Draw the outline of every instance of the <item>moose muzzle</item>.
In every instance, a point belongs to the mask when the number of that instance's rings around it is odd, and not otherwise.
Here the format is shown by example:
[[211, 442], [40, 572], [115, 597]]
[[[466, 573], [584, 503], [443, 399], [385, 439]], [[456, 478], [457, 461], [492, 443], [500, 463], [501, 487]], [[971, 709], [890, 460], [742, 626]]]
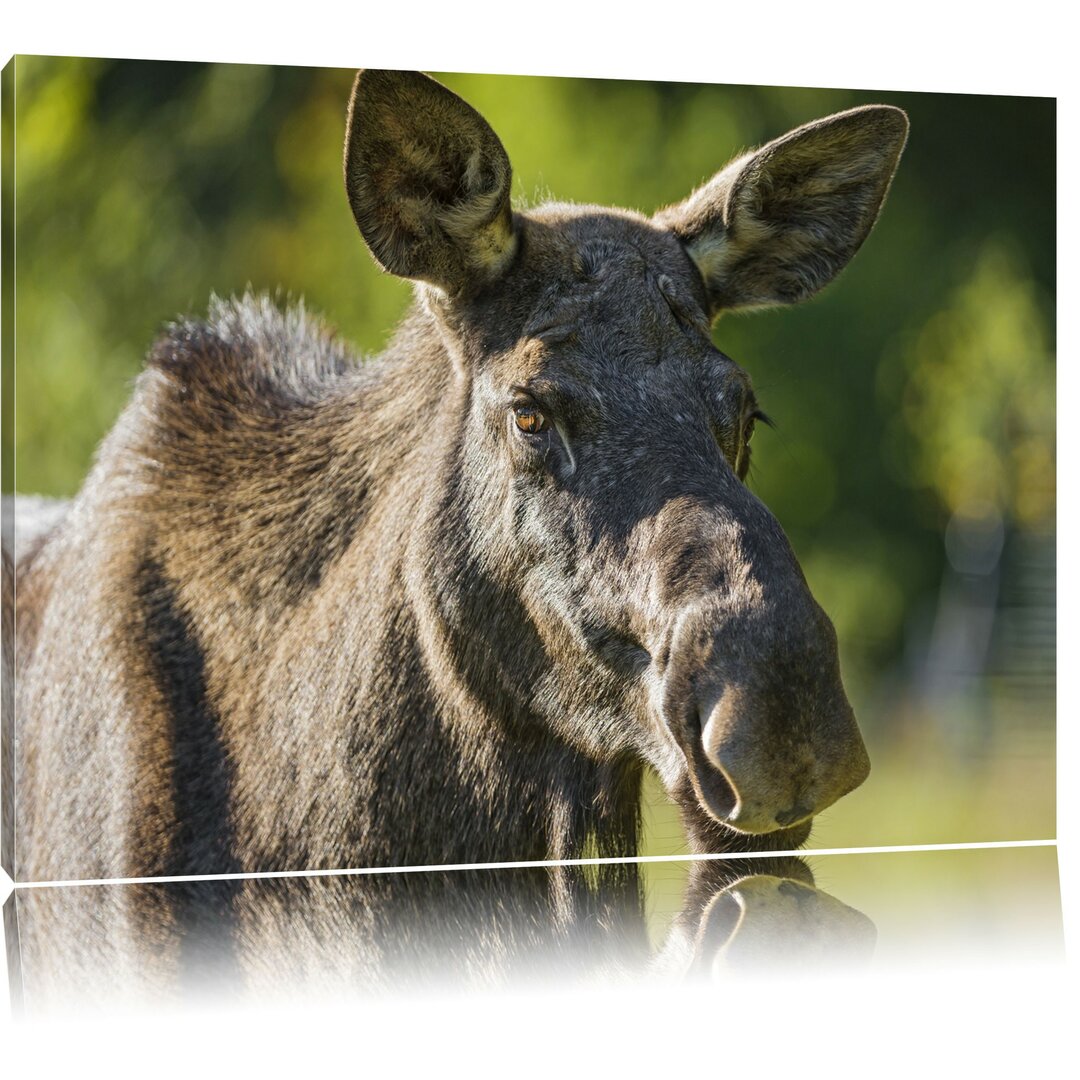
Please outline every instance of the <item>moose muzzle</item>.
[[840, 679], [835, 632], [812, 598], [802, 617], [788, 612], [786, 619], [762, 610], [733, 616], [709, 604], [681, 619], [673, 639], [664, 692], [666, 720], [686, 759], [691, 784], [702, 807], [716, 820], [739, 833], [764, 834], [801, 825], [860, 785], [869, 773], [869, 758]]

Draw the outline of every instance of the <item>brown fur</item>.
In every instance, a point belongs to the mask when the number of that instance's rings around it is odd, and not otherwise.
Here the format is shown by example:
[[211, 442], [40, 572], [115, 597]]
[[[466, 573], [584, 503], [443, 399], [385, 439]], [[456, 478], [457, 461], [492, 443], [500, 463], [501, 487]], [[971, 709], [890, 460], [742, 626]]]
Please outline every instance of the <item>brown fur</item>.
[[[318, 321], [254, 297], [214, 304], [206, 321], [181, 321], [155, 345], [134, 394], [70, 512], [20, 572], [18, 878], [65, 878], [547, 858], [635, 852], [640, 769], [652, 765], [681, 804], [695, 848], [787, 847], [805, 840], [810, 817], [863, 779], [867, 760], [839, 678], [835, 633], [810, 594], [779, 524], [742, 483], [755, 404], [747, 375], [712, 345], [707, 328], [719, 305], [793, 299], [792, 276], [821, 284], [848, 260], [877, 214], [902, 143], [897, 110], [870, 108], [805, 129], [743, 161], [723, 198], [700, 194], [653, 220], [625, 211], [559, 204], [509, 216], [509, 166], [498, 140], [473, 110], [423, 75], [363, 72], [351, 104], [345, 175], [357, 223], [385, 269], [418, 280], [417, 302], [381, 358], [361, 364]], [[821, 218], [768, 246], [767, 229], [741, 224], [749, 173], [785, 190], [785, 217]], [[713, 279], [722, 261], [695, 266], [703, 235], [737, 246], [746, 232], [757, 237], [727, 286]], [[531, 434], [517, 428], [519, 410], [542, 412], [547, 426]], [[817, 178], [851, 174], [821, 202]]]

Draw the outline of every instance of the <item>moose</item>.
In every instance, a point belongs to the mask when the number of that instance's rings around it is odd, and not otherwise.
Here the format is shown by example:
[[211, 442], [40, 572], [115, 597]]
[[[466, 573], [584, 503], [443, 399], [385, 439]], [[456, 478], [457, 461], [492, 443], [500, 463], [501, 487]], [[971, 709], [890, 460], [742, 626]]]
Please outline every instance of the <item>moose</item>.
[[359, 231], [380, 268], [414, 283], [414, 303], [381, 356], [363, 362], [301, 306], [283, 310], [260, 295], [212, 303], [207, 319], [176, 322], [158, 340], [79, 494], [40, 529], [24, 525], [15, 562], [16, 802], [6, 858], [16, 880], [99, 878], [634, 855], [643, 769], [653, 768], [680, 809], [693, 851], [790, 850], [806, 841], [813, 817], [864, 781], [870, 762], [841, 681], [835, 631], [810, 591], [781, 526], [745, 483], [759, 407], [748, 375], [712, 343], [711, 325], [722, 312], [798, 302], [817, 292], [849, 262], [877, 220], [907, 138], [906, 114], [885, 104], [859, 107], [809, 123], [733, 161], [682, 202], [653, 214], [564, 203], [513, 210], [509, 156], [487, 121], [457, 95], [422, 73], [361, 70], [351, 91], [344, 156], [345, 191]]

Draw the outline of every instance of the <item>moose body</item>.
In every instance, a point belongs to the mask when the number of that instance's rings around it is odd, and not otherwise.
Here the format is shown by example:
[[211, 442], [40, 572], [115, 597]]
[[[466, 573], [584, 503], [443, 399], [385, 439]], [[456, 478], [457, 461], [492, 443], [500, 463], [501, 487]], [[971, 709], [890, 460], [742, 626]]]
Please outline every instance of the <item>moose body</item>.
[[681, 808], [694, 849], [789, 848], [805, 840], [813, 816], [863, 780], [869, 764], [840, 680], [835, 631], [811, 595], [780, 525], [744, 484], [757, 405], [747, 375], [711, 343], [710, 323], [723, 310], [792, 302], [814, 293], [846, 264], [874, 224], [906, 138], [906, 117], [889, 106], [867, 106], [808, 125], [734, 162], [683, 203], [654, 215], [560, 203], [513, 213], [507, 155], [484, 119], [447, 89], [417, 73], [362, 71], [353, 90], [345, 157], [346, 192], [362, 235], [382, 268], [416, 282], [416, 302], [383, 355], [362, 363], [302, 309], [282, 311], [258, 296], [213, 305], [208, 320], [176, 323], [155, 345], [130, 401], [64, 519], [17, 559], [17, 878], [21, 880], [535, 859], [635, 853], [641, 769], [653, 766]]

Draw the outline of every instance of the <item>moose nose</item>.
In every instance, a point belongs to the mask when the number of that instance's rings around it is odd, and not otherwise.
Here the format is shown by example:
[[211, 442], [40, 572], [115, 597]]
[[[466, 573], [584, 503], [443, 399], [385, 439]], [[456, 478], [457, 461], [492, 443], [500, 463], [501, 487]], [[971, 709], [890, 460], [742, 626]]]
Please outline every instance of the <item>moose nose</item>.
[[[706, 761], [722, 778], [726, 798], [707, 797], [708, 809], [724, 823], [742, 833], [759, 834], [796, 826], [812, 818], [862, 783], [869, 771], [869, 759], [849, 706], [844, 702], [835, 715], [805, 719], [770, 715], [767, 706], [740, 689], [727, 687], [711, 707], [701, 732], [701, 747]], [[703, 794], [714, 796], [719, 786], [714, 782], [702, 785]]]
[[[771, 716], [746, 691], [730, 687], [725, 689], [710, 709], [700, 737], [706, 763], [718, 772], [728, 790], [727, 798], [707, 799], [714, 816], [741, 833], [769, 833], [806, 822], [863, 782], [869, 772], [869, 758], [849, 706], [844, 701], [836, 716], [814, 716], [811, 721]], [[706, 785], [711, 794], [717, 791], [716, 783]]]

